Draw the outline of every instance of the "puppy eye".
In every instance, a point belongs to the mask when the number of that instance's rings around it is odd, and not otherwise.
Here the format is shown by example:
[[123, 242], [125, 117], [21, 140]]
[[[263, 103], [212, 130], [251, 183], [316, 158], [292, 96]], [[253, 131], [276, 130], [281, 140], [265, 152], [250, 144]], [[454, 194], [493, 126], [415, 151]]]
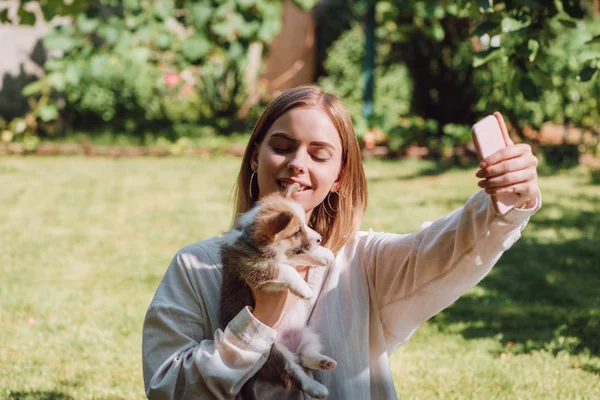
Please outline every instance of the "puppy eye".
[[301, 235], [302, 231], [302, 229], [299, 229], [299, 230], [295, 232], [294, 236], [297, 237], [299, 237]]

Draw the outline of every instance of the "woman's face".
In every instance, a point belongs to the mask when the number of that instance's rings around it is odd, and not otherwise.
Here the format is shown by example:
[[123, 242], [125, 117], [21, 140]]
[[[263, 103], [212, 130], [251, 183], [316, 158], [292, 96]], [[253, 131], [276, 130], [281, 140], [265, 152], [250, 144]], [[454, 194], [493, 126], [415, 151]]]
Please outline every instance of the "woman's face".
[[259, 197], [275, 192], [281, 192], [290, 184], [298, 182], [301, 186], [301, 190], [293, 195], [294, 199], [302, 205], [308, 217], [313, 209], [322, 202], [330, 191], [336, 191], [339, 185], [338, 180], [340, 173], [342, 153], [342, 146], [338, 132], [329, 117], [322, 111], [316, 108], [295, 108], [285, 113], [275, 121], [267, 132], [264, 139], [252, 156], [252, 169], [257, 175], [259, 190]]

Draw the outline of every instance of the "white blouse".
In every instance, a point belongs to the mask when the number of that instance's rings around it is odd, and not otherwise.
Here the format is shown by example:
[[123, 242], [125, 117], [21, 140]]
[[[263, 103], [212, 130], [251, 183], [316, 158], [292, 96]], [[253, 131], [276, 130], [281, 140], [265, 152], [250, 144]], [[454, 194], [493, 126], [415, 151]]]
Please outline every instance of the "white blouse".
[[[284, 317], [281, 327], [294, 318], [306, 318], [314, 331], [320, 334], [323, 345], [323, 353], [337, 361], [337, 369], [312, 375], [330, 391], [329, 399], [397, 399], [388, 359], [394, 349], [408, 340], [417, 327], [448, 306], [484, 278], [503, 253], [518, 240], [531, 215], [541, 207], [541, 197], [531, 209], [514, 209], [501, 216], [496, 214], [487, 195], [481, 190], [469, 199], [463, 207], [432, 223], [425, 223], [417, 233], [404, 234], [359, 232], [342, 248], [331, 267], [312, 268], [307, 280], [316, 295], [311, 300], [298, 300], [294, 310]], [[172, 260], [148, 309], [143, 328], [143, 368], [146, 394], [149, 399], [234, 399], [244, 383], [263, 366], [277, 332], [254, 318], [248, 308], [241, 311], [228, 325], [224, 331], [219, 328], [219, 305], [221, 278], [219, 251], [220, 238], [214, 238], [182, 248]], [[286, 391], [266, 383], [257, 383], [256, 388], [260, 399], [306, 399], [310, 397], [297, 390]]]

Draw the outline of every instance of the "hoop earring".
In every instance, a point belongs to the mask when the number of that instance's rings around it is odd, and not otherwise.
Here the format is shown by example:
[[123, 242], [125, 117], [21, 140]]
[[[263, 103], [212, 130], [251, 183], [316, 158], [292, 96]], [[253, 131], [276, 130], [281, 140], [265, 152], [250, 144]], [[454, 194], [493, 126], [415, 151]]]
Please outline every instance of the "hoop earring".
[[249, 196], [252, 201], [254, 201], [254, 197], [252, 192], [252, 188], [253, 180], [256, 174], [255, 172], [252, 172], [250, 179], [249, 186]]
[[[336, 192], [330, 192], [330, 194], [328, 195], [323, 203], [323, 209], [326, 214], [331, 218], [334, 219], [335, 217], [335, 214], [336, 212], [333, 206], [331, 205], [330, 200], [331, 194]], [[334, 215], [332, 215], [328, 212], [327, 207], [328, 205], [331, 210], [331, 211]]]

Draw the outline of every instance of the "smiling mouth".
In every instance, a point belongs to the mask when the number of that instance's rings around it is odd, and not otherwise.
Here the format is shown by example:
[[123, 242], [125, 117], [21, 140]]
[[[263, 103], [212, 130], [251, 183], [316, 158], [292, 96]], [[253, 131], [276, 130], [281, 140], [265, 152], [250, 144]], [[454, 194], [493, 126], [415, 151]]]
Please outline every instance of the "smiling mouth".
[[[278, 186], [284, 190], [293, 184], [293, 182], [292, 182], [277, 180], [277, 182]], [[299, 184], [300, 186], [299, 190], [295, 193], [299, 193], [308, 189], [310, 189], [310, 187], [309, 186], [305, 186], [301, 184]]]

